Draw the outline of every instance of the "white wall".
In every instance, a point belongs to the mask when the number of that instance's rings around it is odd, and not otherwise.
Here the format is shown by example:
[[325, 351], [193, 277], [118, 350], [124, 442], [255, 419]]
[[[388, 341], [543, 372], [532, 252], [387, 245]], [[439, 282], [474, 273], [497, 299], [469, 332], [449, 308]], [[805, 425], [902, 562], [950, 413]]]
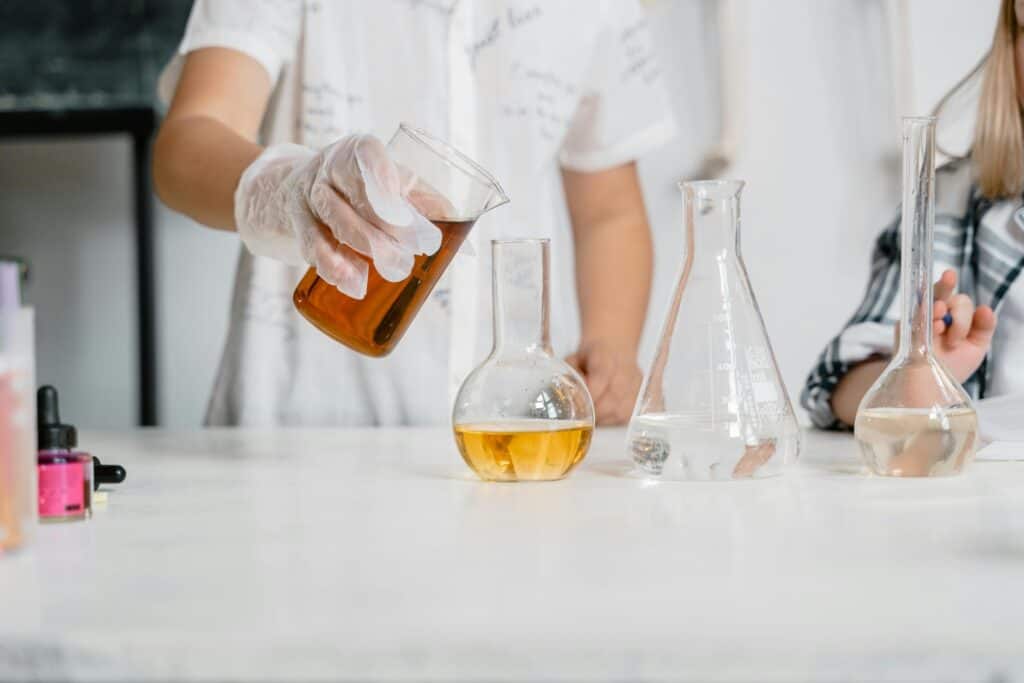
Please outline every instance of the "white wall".
[[0, 252], [23, 256], [30, 261], [31, 277], [25, 296], [36, 307], [37, 382], [55, 384], [61, 393], [63, 419], [91, 426], [117, 426], [131, 424], [135, 416], [136, 395], [134, 382], [136, 343], [134, 307], [133, 258], [130, 223], [130, 147], [126, 141], [107, 140], [102, 142], [4, 143], [0, 147]]
[[[878, 115], [874, 103], [849, 96], [869, 88], [840, 56], [864, 39], [848, 28], [849, 15], [871, 0], [772, 0], [746, 0], [745, 40], [748, 108], [741, 156], [732, 172], [749, 180], [744, 207], [744, 252], [783, 372], [794, 398], [818, 350], [852, 310], [864, 286], [870, 241], [895, 206], [899, 191], [891, 156], [858, 142], [864, 118]], [[66, 418], [88, 428], [132, 425], [136, 409], [134, 283], [128, 141], [112, 137], [65, 141], [0, 143], [0, 253], [20, 253], [31, 259], [34, 275], [27, 297], [37, 307], [38, 375], [41, 382], [55, 382], [62, 390]], [[161, 418], [169, 426], [194, 426], [200, 422], [222, 342], [236, 254], [235, 238], [200, 228], [162, 208], [157, 211]], [[684, 29], [699, 16], [698, 0], [662, 0], [652, 3], [684, 129], [680, 142], [645, 161], [642, 171], [657, 243], [656, 280], [649, 333], [656, 330], [681, 252], [681, 214], [674, 179], [691, 168], [700, 143], [718, 129], [713, 107], [694, 81], [705, 69], [687, 49], [712, 37]], [[990, 37], [997, 0], [910, 0], [915, 109], [920, 114], [981, 55]], [[834, 78], [843, 68], [851, 80], [844, 88]], [[646, 336], [643, 357], [651, 354], [653, 333]], [[887, 153], [898, 154], [898, 139], [892, 137]], [[837, 168], [845, 182], [822, 169]]]
[[[136, 369], [137, 341], [130, 143], [125, 136], [100, 137], [0, 143], [0, 253], [20, 254], [30, 260], [31, 276], [25, 298], [36, 308], [37, 376], [40, 383], [55, 383], [62, 395], [62, 418], [84, 427], [121, 427], [135, 424], [137, 412]], [[204, 229], [157, 205], [159, 367], [161, 418], [165, 424], [195, 426], [200, 422], [226, 326], [228, 299], [237, 248], [234, 237]]]
[[[912, 92], [893, 95], [879, 66], [889, 61], [878, 45], [885, 31], [883, 16], [898, 0], [847, 0], [824, 3], [807, 0], [736, 0], [741, 48], [742, 113], [741, 142], [734, 164], [725, 174], [748, 181], [743, 197], [742, 249], [781, 369], [794, 402], [818, 353], [852, 313], [866, 286], [870, 251], [874, 237], [893, 216], [899, 200], [899, 115], [928, 113], [938, 97], [978, 61], [990, 41], [998, 0], [908, 0]], [[656, 241], [656, 284], [643, 354], [649, 357], [681, 255], [682, 226], [679, 193], [670, 181], [692, 168], [692, 142], [685, 139], [646, 160], [642, 170]], [[693, 106], [692, 98], [701, 96], [684, 77], [688, 44], [705, 40], [683, 25], [701, 0], [665, 0], [654, 4], [655, 27], [666, 57], [676, 106], [701, 138], [714, 133], [715, 123], [701, 118], [718, 112]]]

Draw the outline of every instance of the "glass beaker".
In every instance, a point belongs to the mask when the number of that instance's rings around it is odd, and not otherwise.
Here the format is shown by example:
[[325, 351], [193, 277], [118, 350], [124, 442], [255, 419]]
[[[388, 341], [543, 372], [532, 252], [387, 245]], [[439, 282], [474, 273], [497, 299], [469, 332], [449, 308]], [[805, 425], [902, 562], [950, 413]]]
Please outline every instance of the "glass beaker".
[[679, 279], [668, 309], [655, 356], [646, 375], [629, 428], [627, 448], [637, 468], [647, 476], [671, 479], [721, 480], [778, 475], [797, 458], [800, 445], [800, 431], [742, 260], [739, 241], [741, 180], [681, 182], [685, 219], [685, 254]]
[[589, 447], [594, 426], [594, 406], [582, 377], [570, 366], [552, 353], [549, 328], [549, 240], [543, 239], [492, 241], [493, 346], [490, 355], [466, 378], [457, 395], [453, 412], [453, 427], [458, 448], [468, 466], [485, 481], [537, 481], [562, 479], [584, 458]]
[[896, 476], [936, 476], [957, 474], [974, 459], [978, 430], [978, 420], [969, 396], [932, 353], [934, 199], [935, 171], [935, 119], [931, 117], [905, 117], [903, 121], [903, 190], [901, 232], [901, 286], [902, 310], [898, 348], [892, 360], [861, 401], [855, 420], [855, 436], [865, 463], [874, 474]]
[[348, 297], [331, 284], [321, 279], [314, 268], [309, 269], [295, 290], [292, 300], [299, 312], [321, 331], [356, 351], [371, 356], [386, 356], [397, 344], [481, 215], [510, 201], [498, 182], [476, 163], [449, 145], [407, 124], [402, 124], [387, 146], [390, 157], [399, 167], [409, 171], [416, 180], [405, 199], [440, 229], [442, 236], [439, 250], [431, 255], [417, 255], [410, 276], [401, 282], [390, 282], [382, 278], [371, 263], [365, 297], [361, 300]]

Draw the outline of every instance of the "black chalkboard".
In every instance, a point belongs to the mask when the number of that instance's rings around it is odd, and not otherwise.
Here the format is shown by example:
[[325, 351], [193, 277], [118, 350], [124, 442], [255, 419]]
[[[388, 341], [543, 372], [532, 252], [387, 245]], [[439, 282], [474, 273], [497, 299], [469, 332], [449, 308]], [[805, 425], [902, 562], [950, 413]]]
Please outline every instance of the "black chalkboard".
[[181, 38], [192, 0], [0, 0], [0, 111], [30, 110], [99, 109], [152, 106], [156, 79]]

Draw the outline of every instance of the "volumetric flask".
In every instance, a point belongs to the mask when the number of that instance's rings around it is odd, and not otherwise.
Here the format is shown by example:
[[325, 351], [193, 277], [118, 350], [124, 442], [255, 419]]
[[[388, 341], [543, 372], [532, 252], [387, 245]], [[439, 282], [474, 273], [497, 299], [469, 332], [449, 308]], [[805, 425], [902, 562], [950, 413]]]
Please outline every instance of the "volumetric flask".
[[903, 199], [901, 229], [901, 282], [902, 312], [897, 352], [882, 374], [862, 399], [855, 421], [855, 436], [866, 464], [874, 474], [896, 476], [935, 476], [957, 474], [973, 460], [978, 437], [978, 420], [970, 399], [962, 387], [932, 353], [934, 195], [935, 175], [935, 118], [904, 118]]
[[493, 271], [493, 346], [489, 357], [468, 376], [458, 392], [453, 413], [453, 426], [457, 445], [466, 464], [481, 478], [490, 481], [540, 481], [562, 479], [583, 459], [589, 449], [594, 423], [594, 410], [591, 397], [580, 375], [552, 352], [549, 328], [549, 244], [547, 239], [492, 241]]
[[396, 346], [468, 235], [471, 228], [482, 214], [509, 201], [498, 182], [476, 163], [450, 146], [418, 129], [402, 124], [387, 146], [391, 159], [412, 178], [406, 199], [411, 205], [440, 229], [442, 235], [440, 247], [433, 255], [417, 255], [410, 276], [401, 282], [391, 282], [382, 278], [371, 262], [366, 293], [363, 299], [352, 299], [319, 277], [315, 269], [310, 268], [294, 292], [293, 301], [299, 312], [322, 332], [358, 352], [371, 356], [385, 356]]
[[724, 480], [777, 475], [797, 459], [801, 434], [741, 257], [739, 240], [741, 180], [681, 182], [685, 219], [685, 255], [678, 283], [668, 307], [657, 350], [642, 386], [628, 432], [627, 449], [637, 468], [648, 477], [693, 480]]

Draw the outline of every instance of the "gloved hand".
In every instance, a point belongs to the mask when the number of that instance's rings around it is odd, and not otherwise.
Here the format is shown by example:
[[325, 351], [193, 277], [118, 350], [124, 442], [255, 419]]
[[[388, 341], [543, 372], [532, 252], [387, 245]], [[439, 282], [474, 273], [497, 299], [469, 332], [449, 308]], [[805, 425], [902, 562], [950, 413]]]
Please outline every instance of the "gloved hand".
[[380, 140], [370, 135], [350, 135], [317, 152], [299, 145], [283, 144], [269, 147], [244, 171], [234, 196], [236, 227], [244, 244], [253, 254], [270, 257], [294, 265], [313, 265], [321, 277], [352, 298], [362, 298], [365, 294], [370, 264], [356, 253], [369, 258], [383, 279], [397, 283], [409, 276], [417, 254], [433, 254], [440, 247], [441, 231], [415, 209], [407, 198], [417, 183], [415, 175], [393, 163]]

